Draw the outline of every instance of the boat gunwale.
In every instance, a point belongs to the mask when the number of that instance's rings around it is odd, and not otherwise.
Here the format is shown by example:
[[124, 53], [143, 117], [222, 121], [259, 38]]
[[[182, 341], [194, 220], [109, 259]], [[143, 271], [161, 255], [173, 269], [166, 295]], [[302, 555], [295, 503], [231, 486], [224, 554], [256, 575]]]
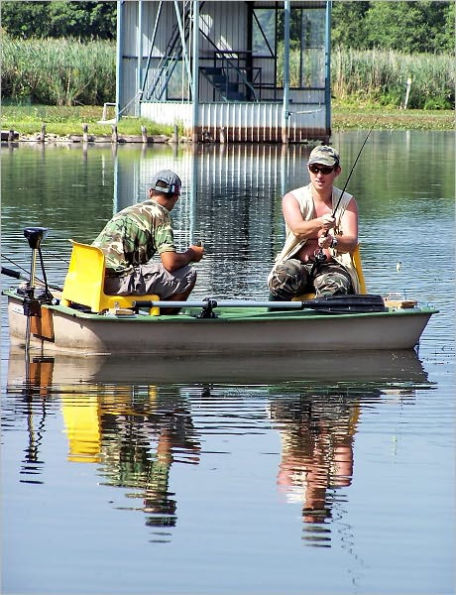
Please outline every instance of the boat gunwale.
[[[203, 323], [219, 324], [227, 322], [277, 321], [294, 320], [308, 320], [340, 318], [354, 318], [403, 316], [430, 315], [440, 312], [435, 308], [431, 306], [417, 306], [413, 308], [389, 308], [382, 312], [356, 312], [338, 313], [321, 312], [313, 309], [281, 310], [270, 311], [264, 307], [247, 306], [234, 309], [227, 307], [217, 308], [217, 316], [213, 318], [198, 318], [198, 314], [201, 310], [196, 307], [191, 307], [175, 315], [152, 315], [144, 313], [118, 316], [114, 313], [97, 313], [87, 312], [68, 306], [47, 304], [41, 306], [59, 314], [88, 321], [104, 323], [154, 323], [158, 324], [169, 323]], [[1, 292], [8, 297], [21, 303], [23, 298], [14, 293], [14, 289], [8, 289]]]

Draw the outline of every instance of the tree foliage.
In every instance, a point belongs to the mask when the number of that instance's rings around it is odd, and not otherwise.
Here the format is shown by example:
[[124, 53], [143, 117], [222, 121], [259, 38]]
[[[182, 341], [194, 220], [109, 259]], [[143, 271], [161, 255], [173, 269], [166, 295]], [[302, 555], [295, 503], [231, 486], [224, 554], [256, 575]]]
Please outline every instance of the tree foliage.
[[63, 1], [59, 0], [51, 1], [24, 2], [21, 0], [1, 0], [1, 21], [2, 27], [10, 36], [19, 38], [74, 37], [85, 39], [97, 38], [104, 39], [114, 39], [116, 35], [116, 1]]
[[[408, 53], [453, 53], [455, 33], [455, 0], [386, 0], [356, 1], [334, 0], [332, 6], [332, 45], [359, 50], [372, 49], [392, 49]], [[116, 2], [112, 0], [88, 1], [60, 0], [44, 1], [1, 0], [1, 27], [12, 37], [26, 38], [65, 37], [114, 39], [116, 35]], [[291, 25], [299, 27], [299, 8]], [[282, 23], [279, 16], [279, 30]]]
[[454, 52], [455, 15], [455, 3], [451, 0], [417, 0], [409, 1], [397, 0], [393, 2], [384, 0], [360, 1], [349, 1], [337, 0], [333, 3], [332, 20], [332, 41], [334, 45], [361, 50], [378, 48], [398, 50], [407, 53], [437, 53]]

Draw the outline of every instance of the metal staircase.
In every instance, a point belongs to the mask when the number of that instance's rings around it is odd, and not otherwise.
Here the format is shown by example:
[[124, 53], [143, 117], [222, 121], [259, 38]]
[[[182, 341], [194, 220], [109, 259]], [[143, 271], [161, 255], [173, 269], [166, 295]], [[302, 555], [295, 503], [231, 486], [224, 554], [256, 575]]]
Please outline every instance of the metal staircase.
[[211, 84], [216, 92], [217, 91], [221, 98], [226, 101], [248, 101], [248, 96], [240, 91], [240, 89], [244, 84], [236, 81], [230, 82], [229, 71], [223, 67], [201, 67], [200, 70], [201, 73]]
[[[247, 63], [246, 52], [231, 50], [221, 50], [216, 45], [201, 29], [201, 33], [214, 49], [211, 66], [200, 66], [199, 73], [207, 79], [214, 89], [213, 100], [234, 101], [259, 101], [254, 85], [259, 83], [261, 89], [261, 69], [248, 67]], [[146, 76], [143, 86], [143, 98], [148, 101], [162, 101], [167, 90], [170, 80], [177, 65], [183, 58], [187, 65], [189, 81], [191, 83], [191, 76], [187, 47], [190, 31], [192, 4], [191, 0], [185, 0], [182, 14], [176, 9], [177, 22], [171, 32], [166, 49], [154, 69], [154, 75], [146, 91]], [[146, 69], [146, 75], [149, 70], [152, 58], [154, 34], [152, 38], [151, 48]], [[158, 26], [160, 18], [160, 8], [155, 25], [155, 31]]]

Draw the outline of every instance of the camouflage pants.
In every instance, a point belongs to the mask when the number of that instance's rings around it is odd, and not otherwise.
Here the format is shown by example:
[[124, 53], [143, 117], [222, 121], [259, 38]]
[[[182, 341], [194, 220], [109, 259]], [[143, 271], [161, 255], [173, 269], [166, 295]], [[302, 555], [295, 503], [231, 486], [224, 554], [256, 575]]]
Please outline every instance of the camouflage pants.
[[344, 266], [333, 260], [326, 262], [319, 263], [314, 267], [312, 262], [304, 263], [297, 259], [289, 259], [275, 266], [272, 271], [269, 281], [269, 286], [271, 298], [278, 301], [286, 301], [307, 292], [315, 292], [316, 297], [328, 295], [343, 295], [355, 293], [353, 287], [350, 275]]

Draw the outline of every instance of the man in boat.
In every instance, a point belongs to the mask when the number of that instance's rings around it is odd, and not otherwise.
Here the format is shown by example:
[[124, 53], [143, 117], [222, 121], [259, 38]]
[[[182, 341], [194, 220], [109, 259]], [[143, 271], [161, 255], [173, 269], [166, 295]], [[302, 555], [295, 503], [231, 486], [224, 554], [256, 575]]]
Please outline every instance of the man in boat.
[[286, 240], [283, 248], [277, 257], [273, 268], [268, 278], [271, 299], [275, 301], [285, 301], [309, 292], [315, 293], [317, 297], [324, 296], [354, 294], [360, 291], [358, 276], [352, 262], [351, 253], [358, 245], [358, 209], [355, 197], [336, 188], [334, 182], [341, 172], [339, 153], [332, 147], [324, 145], [314, 148], [310, 154], [307, 166], [310, 178], [310, 183], [287, 193], [282, 199], [282, 210], [286, 226]]
[[[169, 170], [160, 170], [152, 179], [147, 200], [127, 207], [118, 213], [109, 221], [92, 244], [104, 251], [106, 262], [105, 292], [109, 294], [132, 295], [159, 294], [161, 300], [172, 301], [182, 301], [187, 299], [196, 282], [196, 271], [188, 264], [202, 260], [204, 250], [201, 246], [191, 245], [184, 253], [176, 250], [170, 213], [179, 199], [181, 191], [181, 180], [177, 174]], [[160, 262], [148, 262], [156, 254], [160, 255]], [[168, 313], [176, 313], [177, 309], [170, 308]]]

